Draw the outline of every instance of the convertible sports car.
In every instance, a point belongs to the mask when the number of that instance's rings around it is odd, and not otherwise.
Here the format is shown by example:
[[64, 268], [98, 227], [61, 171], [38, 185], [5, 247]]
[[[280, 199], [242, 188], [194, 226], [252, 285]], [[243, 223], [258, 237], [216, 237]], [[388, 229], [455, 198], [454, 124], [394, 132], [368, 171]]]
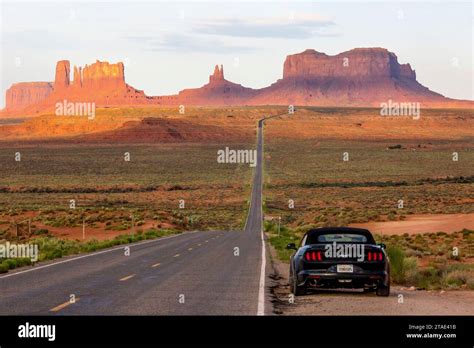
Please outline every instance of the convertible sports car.
[[390, 266], [384, 244], [377, 244], [369, 231], [365, 229], [342, 227], [312, 229], [307, 232], [302, 239], [298, 249], [293, 242], [287, 245], [287, 249], [293, 249], [297, 252], [291, 256], [289, 280], [292, 293], [296, 296], [305, 294], [308, 289], [329, 288], [361, 288], [365, 291], [376, 291], [377, 296], [390, 296]]

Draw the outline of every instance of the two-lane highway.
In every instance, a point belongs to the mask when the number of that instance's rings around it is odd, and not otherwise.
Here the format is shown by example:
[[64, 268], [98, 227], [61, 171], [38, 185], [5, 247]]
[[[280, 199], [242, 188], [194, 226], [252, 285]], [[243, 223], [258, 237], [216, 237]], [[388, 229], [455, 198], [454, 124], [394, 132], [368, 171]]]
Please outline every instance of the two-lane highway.
[[123, 315], [136, 314], [159, 315], [175, 314], [198, 315], [260, 315], [271, 312], [265, 294], [265, 248], [262, 231], [262, 169], [263, 119], [258, 123], [257, 142], [257, 164], [254, 174], [251, 201], [244, 231], [208, 231], [183, 233], [178, 235], [129, 245], [130, 255], [126, 255], [124, 246], [103, 250], [98, 252], [65, 258], [14, 271], [0, 277], [0, 314], [42, 315], [46, 314], [65, 315]]

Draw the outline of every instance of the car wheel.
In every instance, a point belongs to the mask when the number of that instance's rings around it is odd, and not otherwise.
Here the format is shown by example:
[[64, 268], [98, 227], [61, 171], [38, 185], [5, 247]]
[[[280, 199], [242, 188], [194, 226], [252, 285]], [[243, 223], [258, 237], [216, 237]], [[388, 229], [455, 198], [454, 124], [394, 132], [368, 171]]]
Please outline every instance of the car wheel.
[[378, 296], [388, 297], [390, 294], [390, 283], [386, 286], [382, 284], [377, 287], [376, 294]]
[[304, 286], [298, 286], [297, 283], [296, 279], [293, 277], [292, 276], [291, 285], [291, 289], [292, 293], [296, 296], [301, 296], [306, 294], [306, 290]]
[[293, 291], [292, 291], [295, 296], [302, 296], [306, 294], [306, 289], [304, 287], [295, 285], [293, 287]]

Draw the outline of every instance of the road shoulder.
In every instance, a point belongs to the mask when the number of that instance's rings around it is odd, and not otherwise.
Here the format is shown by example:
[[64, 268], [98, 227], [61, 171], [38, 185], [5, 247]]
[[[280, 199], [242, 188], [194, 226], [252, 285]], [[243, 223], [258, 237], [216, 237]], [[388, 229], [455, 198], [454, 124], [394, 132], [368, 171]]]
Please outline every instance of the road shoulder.
[[357, 290], [325, 291], [317, 291], [304, 296], [295, 297], [293, 302], [288, 283], [289, 264], [281, 261], [277, 257], [276, 250], [267, 242], [267, 251], [270, 261], [269, 269], [270, 289], [270, 298], [273, 305], [273, 313], [280, 315], [403, 315], [474, 315], [474, 291], [459, 290], [439, 291], [412, 290], [408, 288], [399, 286], [392, 286], [390, 297], [379, 297], [372, 293], [363, 293]]

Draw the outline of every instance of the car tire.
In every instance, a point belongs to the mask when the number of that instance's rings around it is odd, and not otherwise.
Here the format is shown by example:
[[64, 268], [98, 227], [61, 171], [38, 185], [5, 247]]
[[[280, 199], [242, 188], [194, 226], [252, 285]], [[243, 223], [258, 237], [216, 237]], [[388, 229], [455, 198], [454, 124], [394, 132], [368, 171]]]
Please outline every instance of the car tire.
[[376, 294], [377, 296], [388, 297], [390, 294], [390, 283], [386, 286], [382, 284], [377, 287]]
[[296, 279], [293, 277], [292, 276], [291, 287], [291, 292], [296, 296], [301, 296], [306, 294], [306, 290], [304, 286], [298, 286], [297, 283]]
[[295, 285], [293, 287], [293, 291], [292, 291], [295, 296], [302, 296], [306, 294], [306, 289], [304, 287]]

